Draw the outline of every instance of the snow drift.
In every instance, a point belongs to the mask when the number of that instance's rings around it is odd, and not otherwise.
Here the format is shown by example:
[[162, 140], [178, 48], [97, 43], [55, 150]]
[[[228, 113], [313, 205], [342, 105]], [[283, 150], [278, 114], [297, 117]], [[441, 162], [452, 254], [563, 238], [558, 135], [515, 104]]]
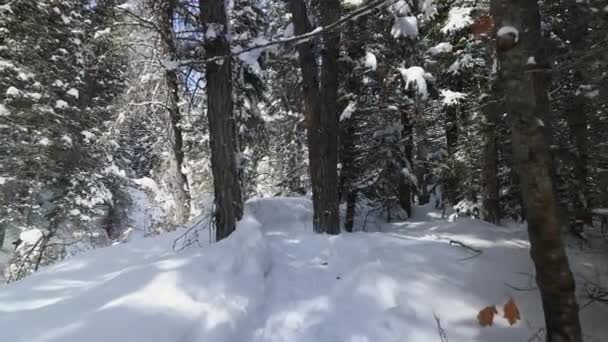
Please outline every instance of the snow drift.
[[[109, 341], [142, 342], [230, 342], [241, 341], [264, 342], [375, 342], [404, 341], [417, 342], [440, 341], [438, 321], [451, 342], [492, 341], [526, 341], [543, 326], [542, 311], [534, 285], [525, 232], [521, 227], [502, 228], [471, 220], [462, 220], [452, 223], [438, 220], [429, 212], [419, 216], [418, 221], [388, 224], [376, 227], [377, 233], [357, 233], [332, 236], [312, 234], [312, 209], [309, 200], [299, 198], [255, 199], [247, 204], [246, 214], [234, 234], [219, 243], [173, 252], [171, 248], [180, 231], [90, 252], [45, 269], [22, 281], [0, 288], [0, 327], [3, 342], [105, 342]], [[513, 327], [497, 317], [493, 327], [481, 328], [476, 321], [477, 312], [486, 305], [501, 304], [508, 296], [517, 300], [523, 319]], [[608, 313], [602, 307], [590, 307], [581, 312], [588, 341], [603, 341], [608, 330], [600, 319]], [[459, 241], [482, 251], [479, 255], [450, 242]], [[516, 291], [511, 287], [531, 287], [531, 291]]]

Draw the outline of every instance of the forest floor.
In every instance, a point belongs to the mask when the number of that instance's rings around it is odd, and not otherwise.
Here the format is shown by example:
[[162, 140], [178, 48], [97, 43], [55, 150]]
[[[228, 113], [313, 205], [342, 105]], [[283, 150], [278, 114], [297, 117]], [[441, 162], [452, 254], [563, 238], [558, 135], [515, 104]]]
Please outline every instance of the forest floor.
[[[371, 217], [366, 226], [373, 231], [333, 236], [313, 234], [311, 230], [311, 203], [298, 197], [251, 200], [237, 231], [225, 240], [210, 246], [204, 233], [199, 243], [176, 252], [171, 248], [184, 229], [89, 252], [44, 269], [21, 281], [0, 288], [0, 333], [4, 342], [105, 342], [109, 341], [148, 342], [338, 342], [408, 342], [541, 341], [543, 321], [539, 295], [535, 285], [526, 232], [523, 226], [500, 227], [464, 218], [449, 223], [429, 207], [415, 207], [416, 215], [407, 222], [385, 223]], [[593, 254], [574, 245], [569, 248], [572, 266], [579, 281], [580, 303], [586, 304], [584, 281], [605, 282], [607, 271], [597, 268], [605, 263], [606, 254]], [[608, 305], [591, 302], [580, 310], [586, 342], [599, 342], [608, 340]], [[511, 327], [503, 315], [503, 306], [511, 297], [519, 308], [521, 319]], [[478, 311], [489, 305], [496, 305], [497, 313], [492, 326], [480, 327], [477, 318]]]

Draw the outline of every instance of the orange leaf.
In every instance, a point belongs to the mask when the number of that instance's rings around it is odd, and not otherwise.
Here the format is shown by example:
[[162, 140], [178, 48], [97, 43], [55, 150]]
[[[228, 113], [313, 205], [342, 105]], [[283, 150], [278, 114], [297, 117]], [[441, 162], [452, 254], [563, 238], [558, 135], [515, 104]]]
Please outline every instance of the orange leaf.
[[521, 319], [519, 310], [513, 299], [514, 298], [510, 298], [504, 306], [504, 317], [509, 321], [510, 325], [514, 325], [517, 321]]
[[479, 322], [480, 325], [484, 327], [486, 326], [490, 326], [494, 323], [493, 322], [494, 315], [498, 313], [496, 307], [494, 306], [487, 306], [479, 312], [477, 318]]

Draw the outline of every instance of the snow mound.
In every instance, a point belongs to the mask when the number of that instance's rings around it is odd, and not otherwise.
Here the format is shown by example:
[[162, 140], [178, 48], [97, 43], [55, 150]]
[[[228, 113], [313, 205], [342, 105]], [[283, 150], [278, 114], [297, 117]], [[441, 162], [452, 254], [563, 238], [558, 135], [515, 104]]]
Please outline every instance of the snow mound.
[[245, 214], [256, 218], [261, 223], [265, 230], [271, 228], [276, 228], [284, 230], [295, 226], [295, 230], [300, 231], [311, 230], [311, 224], [313, 216], [313, 211], [312, 202], [306, 198], [298, 197], [278, 197], [276, 198], [257, 198], [248, 201], [245, 210]]
[[[414, 208], [414, 218], [409, 222], [386, 223], [375, 233], [356, 233], [333, 236], [311, 233], [312, 203], [304, 198], [257, 198], [246, 203], [245, 215], [232, 235], [216, 244], [188, 248], [180, 252], [172, 251], [173, 242], [184, 230], [92, 251], [45, 269], [19, 282], [0, 288], [0, 327], [3, 342], [97, 342], [118, 341], [141, 342], [236, 342], [304, 342], [439, 341], [436, 316], [451, 342], [526, 341], [544, 325], [539, 294], [534, 288], [534, 278], [524, 226], [498, 227], [470, 219], [447, 222], [438, 218], [431, 205]], [[497, 304], [500, 315], [501, 305], [511, 296], [517, 301], [523, 320], [512, 327], [498, 315], [492, 327], [481, 328], [476, 321], [477, 311], [488, 305]], [[580, 313], [588, 341], [603, 341], [608, 332], [603, 321], [608, 312], [603, 306], [590, 306]], [[576, 268], [589, 258], [573, 258], [572, 266]], [[515, 291], [510, 286], [533, 289], [528, 291]], [[481, 251], [473, 254], [465, 245]]]

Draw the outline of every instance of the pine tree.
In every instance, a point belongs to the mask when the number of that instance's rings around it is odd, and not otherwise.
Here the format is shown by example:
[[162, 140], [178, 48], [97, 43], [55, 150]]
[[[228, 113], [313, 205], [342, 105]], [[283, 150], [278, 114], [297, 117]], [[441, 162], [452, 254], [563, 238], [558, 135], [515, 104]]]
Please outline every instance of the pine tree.
[[[542, 299], [547, 333], [547, 341], [582, 341], [575, 292], [575, 285], [561, 238], [560, 226], [557, 217], [551, 169], [552, 163], [544, 123], [545, 117], [541, 116], [548, 112], [548, 102], [543, 99], [546, 89], [539, 87], [539, 79], [544, 71], [543, 46], [541, 35], [538, 3], [525, 1], [509, 1], [493, 0], [491, 9], [496, 25], [496, 33], [499, 80], [504, 87], [505, 101], [512, 132], [515, 167], [519, 175], [526, 209], [531, 251], [537, 274], [536, 278]], [[528, 63], [531, 57], [535, 57], [532, 63]]]
[[239, 179], [237, 159], [238, 138], [236, 128], [236, 119], [233, 112], [232, 91], [232, 64], [230, 47], [226, 39], [226, 34], [228, 30], [225, 4], [223, 0], [214, 0], [208, 1], [200, 0], [201, 23], [204, 31], [206, 67], [205, 71], [207, 95], [207, 113], [209, 125], [211, 152], [215, 200], [215, 215], [216, 240], [220, 240], [228, 236], [236, 227], [236, 222], [242, 217], [243, 209], [243, 199]]

